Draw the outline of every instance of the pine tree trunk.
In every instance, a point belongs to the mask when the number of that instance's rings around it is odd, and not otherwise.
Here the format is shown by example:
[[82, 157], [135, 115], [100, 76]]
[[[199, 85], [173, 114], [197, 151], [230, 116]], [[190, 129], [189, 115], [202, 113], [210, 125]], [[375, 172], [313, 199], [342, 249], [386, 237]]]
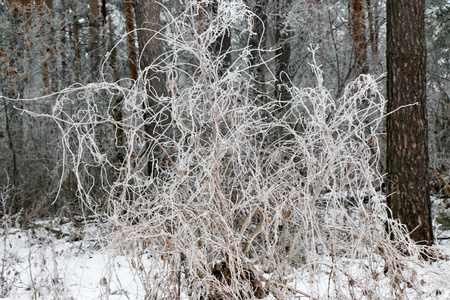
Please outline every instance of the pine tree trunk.
[[358, 74], [366, 74], [368, 70], [367, 61], [367, 53], [366, 36], [365, 13], [364, 0], [350, 0], [351, 4], [349, 9], [350, 11], [351, 23], [353, 42], [353, 47], [355, 56], [356, 64], [356, 69]]
[[138, 76], [137, 69], [137, 53], [135, 43], [135, 37], [136, 35], [134, 31], [134, 23], [133, 10], [131, 0], [124, 0], [124, 4], [126, 24], [127, 37], [128, 55], [128, 60], [130, 75], [130, 79], [136, 80]]
[[89, 19], [90, 23], [89, 32], [89, 44], [91, 64], [91, 77], [95, 81], [99, 74], [100, 59], [99, 44], [99, 31], [100, 27], [99, 20], [99, 4], [98, 0], [90, 0], [89, 9]]
[[[145, 125], [145, 129], [146, 133], [153, 137], [158, 138], [159, 124], [169, 122], [170, 116], [169, 112], [165, 110], [161, 112], [162, 107], [152, 99], [167, 95], [165, 74], [158, 70], [157, 65], [160, 61], [162, 53], [162, 46], [159, 33], [160, 27], [160, 3], [156, 0], [138, 0], [135, 7], [136, 25], [138, 29], [147, 29], [137, 31], [140, 56], [140, 67], [141, 71], [145, 71], [146, 86], [147, 92], [153, 98], [147, 98], [144, 105], [146, 110], [144, 118], [148, 119], [153, 118], [156, 114], [158, 121], [154, 120]], [[157, 165], [161, 166], [156, 157], [162, 156], [158, 148], [154, 146], [154, 141], [148, 140], [147, 150], [151, 151], [152, 157], [150, 157], [147, 165], [148, 175], [156, 177], [158, 173]]]
[[42, 68], [43, 72], [42, 74], [43, 88], [44, 86], [43, 94], [55, 91], [55, 78], [51, 76], [52, 72], [49, 68], [49, 66], [54, 66], [55, 62], [54, 55], [55, 57], [54, 47], [54, 43], [53, 39], [54, 31], [52, 26], [51, 13], [53, 9], [53, 0], [47, 0], [43, 1], [41, 0], [35, 1], [39, 13], [40, 21], [39, 37], [41, 40], [42, 49], [41, 47], [41, 54], [43, 61]]
[[[428, 167], [429, 162], [427, 145], [428, 139], [426, 111], [426, 50], [424, 26], [424, 0], [407, 1], [387, 0], [387, 87], [388, 113], [400, 109], [387, 117], [387, 167], [389, 175], [388, 180], [388, 204], [392, 212], [392, 217], [399, 220], [406, 225], [411, 234], [412, 239], [417, 242], [430, 245], [433, 241], [433, 234], [432, 230]], [[412, 105], [404, 108], [399, 108], [405, 105]]]
[[[154, 0], [138, 0], [135, 9], [136, 22], [137, 28], [146, 29], [138, 31], [138, 42], [140, 54], [140, 68], [143, 70], [153, 64], [158, 64], [162, 51], [162, 46], [159, 31], [161, 29], [160, 22], [160, 5], [158, 1]], [[151, 88], [155, 95], [163, 95], [166, 93], [165, 84], [165, 76], [161, 73], [151, 68], [147, 70], [146, 77], [149, 81]]]

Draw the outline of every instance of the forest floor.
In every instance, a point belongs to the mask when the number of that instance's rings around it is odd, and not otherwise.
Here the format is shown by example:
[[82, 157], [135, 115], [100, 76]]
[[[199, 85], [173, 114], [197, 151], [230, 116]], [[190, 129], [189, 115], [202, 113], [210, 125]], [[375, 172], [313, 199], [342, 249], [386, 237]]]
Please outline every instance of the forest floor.
[[[103, 299], [144, 299], [145, 293], [133, 260], [124, 250], [121, 254], [114, 253], [102, 244], [104, 231], [94, 219], [67, 220], [56, 218], [51, 220], [40, 220], [32, 223], [26, 228], [20, 228], [4, 221], [0, 227], [0, 299], [74, 299], [78, 300]], [[420, 281], [425, 292], [420, 299], [450, 299], [450, 263], [448, 258], [429, 262], [429, 267], [418, 270], [417, 276], [421, 276]], [[439, 226], [436, 230], [436, 244], [444, 257], [450, 257], [450, 224], [446, 210], [446, 202], [439, 199], [433, 198], [433, 208], [436, 216], [435, 223]], [[151, 254], [144, 251], [142, 257], [144, 263], [151, 263]], [[299, 295], [294, 299], [306, 299]], [[272, 295], [265, 299], [275, 299]]]

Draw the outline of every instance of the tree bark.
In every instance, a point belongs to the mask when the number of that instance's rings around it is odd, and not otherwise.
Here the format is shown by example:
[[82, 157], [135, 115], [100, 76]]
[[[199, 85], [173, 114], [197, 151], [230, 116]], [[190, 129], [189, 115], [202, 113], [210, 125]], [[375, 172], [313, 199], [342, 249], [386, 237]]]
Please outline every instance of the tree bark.
[[365, 13], [364, 0], [350, 0], [351, 2], [350, 9], [349, 7], [350, 13], [351, 25], [353, 41], [353, 47], [355, 55], [357, 71], [358, 74], [367, 74], [368, 70], [367, 61], [367, 51], [366, 36]]
[[[424, 26], [424, 0], [387, 0], [387, 86], [388, 112], [394, 112], [387, 117], [387, 158], [388, 180], [387, 184], [389, 196], [387, 200], [394, 219], [398, 219], [406, 225], [411, 234], [411, 238], [419, 243], [431, 245], [433, 241], [429, 187], [429, 163], [427, 143], [428, 139], [426, 111], [426, 50]], [[399, 108], [406, 105], [411, 105], [404, 108]]]
[[100, 59], [99, 44], [99, 31], [100, 27], [99, 20], [99, 4], [98, 0], [90, 0], [89, 9], [89, 19], [90, 23], [89, 32], [89, 44], [91, 63], [91, 74], [93, 81], [97, 78], [99, 74]]
[[[137, 4], [135, 8], [136, 14], [136, 24], [138, 29], [138, 42], [140, 54], [140, 68], [143, 70], [152, 65], [154, 65], [160, 62], [162, 51], [162, 43], [161, 43], [159, 30], [161, 29], [160, 22], [160, 4], [155, 0], [137, 0]], [[165, 81], [165, 77], [163, 73], [158, 71], [153, 68], [146, 69], [146, 78], [149, 82], [153, 96], [163, 95], [166, 94]]]
[[137, 69], [137, 52], [135, 44], [135, 37], [136, 35], [134, 31], [134, 23], [133, 10], [131, 0], [124, 0], [124, 4], [126, 24], [127, 37], [128, 55], [128, 60], [130, 75], [130, 79], [136, 80], [138, 76]]
[[72, 1], [70, 5], [71, 9], [73, 13], [72, 30], [73, 39], [74, 55], [74, 64], [75, 68], [74, 73], [75, 80], [79, 80], [81, 76], [81, 50], [80, 45], [79, 28], [80, 26], [78, 21], [78, 17], [76, 14], [76, 8], [74, 2]]
[[370, 41], [371, 53], [373, 60], [377, 60], [378, 59], [379, 37], [379, 15], [378, 0], [366, 0], [367, 4], [368, 15], [369, 31], [369, 37]]
[[51, 74], [52, 74], [51, 70], [49, 69], [49, 65], [55, 65], [54, 58], [55, 55], [54, 50], [53, 39], [54, 31], [52, 25], [51, 17], [51, 13], [53, 8], [53, 0], [36, 0], [35, 2], [38, 10], [40, 23], [39, 36], [42, 46], [41, 51], [41, 56], [43, 60], [42, 69], [43, 71], [42, 76], [43, 86], [44, 88], [43, 93], [53, 92], [55, 89], [55, 78], [52, 78]]
[[[160, 4], [155, 0], [138, 0], [135, 8], [136, 24], [138, 31], [138, 42], [140, 54], [140, 60], [139, 62], [141, 71], [144, 71], [147, 92], [152, 98], [146, 98], [144, 104], [145, 113], [143, 118], [148, 119], [158, 116], [155, 119], [145, 125], [145, 129], [146, 133], [153, 137], [158, 138], [159, 125], [169, 122], [170, 115], [168, 111], [161, 111], [163, 108], [156, 102], [152, 99], [157, 99], [167, 94], [166, 85], [166, 77], [164, 73], [160, 71], [157, 65], [161, 63], [162, 45], [160, 38]], [[149, 154], [152, 153], [152, 157], [150, 157], [147, 166], [148, 175], [156, 177], [158, 173], [157, 165], [161, 165], [156, 158], [162, 155], [155, 145], [155, 141], [148, 140], [147, 147]]]
[[245, 2], [251, 7], [254, 14], [253, 21], [253, 35], [249, 38], [250, 54], [250, 63], [253, 67], [252, 68], [253, 78], [256, 80], [255, 85], [255, 98], [260, 100], [261, 104], [267, 104], [266, 95], [265, 73], [264, 75], [265, 68], [262, 64], [263, 60], [261, 51], [265, 48], [267, 40], [267, 16], [266, 12], [268, 0], [258, 0], [254, 1], [248, 0]]
[[291, 53], [290, 40], [291, 35], [289, 31], [289, 26], [285, 22], [287, 13], [293, 0], [279, 1], [277, 1], [277, 7], [278, 13], [276, 18], [275, 33], [277, 48], [275, 52], [276, 56], [276, 71], [277, 85], [275, 89], [275, 99], [281, 102], [279, 106], [284, 107], [286, 102], [290, 100], [291, 96], [287, 88], [290, 84], [289, 77], [289, 66]]
[[101, 10], [102, 14], [102, 26], [104, 27], [106, 26], [107, 18], [106, 1], [107, 0], [102, 0], [102, 6]]
[[[112, 23], [112, 18], [108, 18], [109, 36], [109, 51], [111, 54], [109, 63], [111, 68], [113, 72], [113, 81], [116, 81], [120, 79], [118, 67], [117, 62], [117, 49], [113, 46], [115, 46], [114, 35]], [[115, 131], [115, 135], [117, 147], [116, 156], [116, 162], [120, 165], [125, 161], [124, 149], [126, 146], [124, 132], [124, 128], [120, 125], [118, 125]], [[114, 98], [113, 117], [116, 122], [121, 123], [123, 122], [123, 107], [124, 97], [121, 95], [116, 95]], [[134, 70], [136, 73], [133, 79], [137, 79], [137, 73], [136, 64], [134, 66]], [[134, 48], [135, 54], [134, 58], [136, 63], [136, 49]]]

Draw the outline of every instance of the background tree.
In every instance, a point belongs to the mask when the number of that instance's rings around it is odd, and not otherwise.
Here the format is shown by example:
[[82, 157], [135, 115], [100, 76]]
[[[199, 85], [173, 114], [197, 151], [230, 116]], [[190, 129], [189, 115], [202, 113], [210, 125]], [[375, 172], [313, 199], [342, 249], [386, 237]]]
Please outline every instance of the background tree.
[[90, 61], [92, 69], [91, 73], [93, 81], [97, 78], [99, 73], [100, 59], [100, 41], [99, 30], [100, 32], [99, 4], [98, 0], [90, 0], [89, 5], [89, 43]]
[[136, 23], [139, 49], [139, 62], [141, 71], [145, 71], [145, 76], [148, 80], [149, 93], [156, 96], [163, 95], [166, 93], [165, 86], [165, 78], [162, 72], [157, 69], [158, 63], [161, 62], [163, 50], [160, 32], [161, 28], [160, 14], [161, 8], [159, 2], [154, 0], [138, 0], [135, 6]]
[[268, 29], [267, 13], [268, 5], [268, 0], [258, 0], [256, 1], [246, 1], [247, 4], [251, 9], [254, 14], [252, 19], [253, 23], [253, 34], [249, 37], [250, 51], [250, 63], [253, 67], [251, 76], [255, 79], [255, 86], [254, 93], [256, 98], [261, 100], [261, 104], [267, 103], [267, 84], [266, 86], [265, 81], [267, 70], [266, 66], [264, 63], [266, 55], [264, 51], [267, 49]]
[[392, 217], [399, 220], [406, 225], [413, 239], [417, 242], [431, 245], [433, 241], [433, 233], [431, 219], [431, 208], [429, 186], [428, 128], [426, 113], [426, 71], [425, 16], [425, 0], [403, 2], [405, 1], [387, 0], [387, 88], [388, 112], [392, 112], [387, 118], [387, 170], [389, 175], [388, 180], [388, 204], [392, 212]]
[[276, 77], [275, 99], [280, 101], [281, 107], [285, 107], [283, 103], [290, 100], [291, 96], [288, 90], [290, 78], [290, 69], [289, 71], [291, 56], [291, 46], [289, 40], [291, 36], [292, 30], [286, 20], [287, 13], [292, 5], [292, 0], [286, 0], [284, 1], [276, 1], [276, 8], [277, 10], [275, 24], [275, 38], [277, 50], [275, 51], [276, 59], [276, 69], [275, 73]]
[[[167, 111], [165, 110], [154, 100], [167, 95], [165, 74], [161, 70], [163, 48], [160, 31], [161, 27], [160, 13], [161, 9], [159, 1], [154, 0], [138, 0], [135, 7], [136, 22], [139, 50], [139, 62], [141, 74], [145, 79], [145, 86], [146, 92], [150, 97], [143, 99], [143, 104], [146, 108], [145, 116], [146, 122], [145, 130], [148, 135], [152, 137], [158, 138], [158, 122], [167, 123], [169, 115]], [[148, 161], [148, 174], [154, 175], [158, 172], [158, 168], [161, 164], [156, 157], [161, 156], [157, 154], [155, 158]], [[152, 151], [159, 152], [155, 142], [147, 138], [148, 142], [147, 152], [143, 155], [150, 156]]]
[[134, 30], [135, 28], [134, 23], [135, 25], [134, 19], [132, 2], [129, 0], [124, 0], [125, 17], [126, 25], [127, 36], [128, 52], [128, 59], [130, 74], [130, 79], [136, 80], [138, 76], [137, 69], [137, 57], [136, 42], [135, 38], [136, 34]]
[[77, 15], [77, 5], [72, 0], [70, 3], [70, 9], [73, 15], [72, 20], [72, 27], [70, 33], [71, 40], [73, 44], [72, 48], [73, 50], [73, 57], [72, 62], [74, 69], [74, 78], [77, 82], [81, 77], [81, 54], [80, 33], [80, 29], [79, 18]]
[[364, 0], [350, 0], [349, 5], [349, 12], [351, 23], [351, 27], [353, 39], [353, 51], [355, 58], [356, 65], [355, 69], [357, 74], [366, 74], [368, 70], [367, 61], [367, 53], [366, 30], [366, 6]]
[[367, 6], [368, 16], [369, 38], [371, 51], [371, 55], [373, 56], [376, 62], [378, 58], [379, 38], [380, 25], [379, 6], [379, 0], [366, 0]]

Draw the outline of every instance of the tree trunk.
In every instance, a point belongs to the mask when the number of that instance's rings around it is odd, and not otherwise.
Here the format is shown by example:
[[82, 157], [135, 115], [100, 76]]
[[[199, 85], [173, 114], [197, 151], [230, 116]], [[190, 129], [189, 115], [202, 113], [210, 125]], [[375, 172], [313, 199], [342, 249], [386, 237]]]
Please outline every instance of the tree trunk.
[[40, 51], [43, 61], [42, 68], [43, 93], [47, 93], [55, 91], [55, 78], [52, 78], [51, 74], [52, 74], [51, 70], [49, 69], [49, 65], [54, 67], [55, 61], [54, 57], [55, 55], [53, 46], [53, 39], [54, 31], [52, 25], [51, 17], [51, 13], [53, 8], [53, 0], [47, 0], [43, 1], [41, 0], [35, 1], [39, 13], [40, 27], [39, 32], [39, 36], [42, 47]]
[[[109, 51], [111, 54], [109, 63], [111, 68], [113, 72], [113, 81], [116, 81], [120, 79], [118, 67], [117, 62], [117, 49], [113, 46], [115, 46], [114, 35], [112, 23], [112, 18], [109, 18], [108, 22], [109, 32], [109, 43], [108, 41]], [[118, 125], [116, 128], [115, 135], [117, 148], [116, 157], [116, 161], [120, 166], [124, 161], [125, 157], [124, 152], [126, 145], [125, 141], [124, 130], [122, 126]], [[124, 97], [121, 95], [116, 95], [114, 98], [113, 116], [115, 121], [119, 123], [123, 123], [123, 103]], [[136, 72], [134, 80], [137, 78], [137, 73], [136, 66], [134, 63], [134, 71]], [[136, 52], [135, 53], [135, 60], [136, 58]], [[136, 50], [134, 47], [134, 52]]]
[[287, 88], [290, 84], [289, 77], [289, 67], [291, 52], [290, 42], [289, 39], [291, 35], [289, 31], [289, 26], [285, 23], [287, 14], [292, 3], [292, 0], [281, 1], [281, 0], [277, 2], [277, 13], [275, 29], [275, 35], [277, 47], [275, 54], [276, 54], [276, 71], [277, 85], [275, 89], [275, 99], [280, 101], [280, 106], [284, 107], [291, 98], [291, 96]]
[[379, 15], [378, 0], [366, 0], [367, 4], [368, 15], [369, 29], [370, 45], [372, 58], [374, 61], [378, 60], [378, 51], [379, 45], [378, 47], [379, 41]]
[[[138, 42], [140, 54], [140, 67], [142, 71], [145, 71], [144, 76], [146, 80], [146, 85], [147, 93], [154, 98], [146, 98], [144, 106], [146, 112], [143, 118], [148, 119], [158, 116], [156, 119], [145, 125], [145, 132], [156, 139], [159, 130], [158, 125], [169, 122], [170, 113], [166, 111], [161, 111], [162, 107], [151, 99], [158, 98], [167, 94], [166, 87], [166, 79], [165, 74], [158, 70], [158, 65], [160, 61], [162, 53], [162, 45], [159, 32], [160, 28], [160, 5], [158, 1], [154, 0], [138, 0], [135, 8], [136, 24], [138, 29], [146, 29], [144, 30], [138, 30]], [[160, 152], [154, 144], [154, 141], [148, 140], [147, 150], [152, 153], [147, 165], [148, 175], [155, 177], [158, 173], [157, 165], [162, 165], [157, 163], [156, 157], [162, 156]]]
[[[23, 177], [24, 163], [26, 155], [24, 152], [24, 137], [25, 133], [24, 128], [24, 119], [21, 113], [14, 106], [18, 107], [19, 109], [23, 109], [23, 103], [19, 102], [16, 104], [3, 99], [2, 104], [4, 112], [6, 134], [8, 139], [8, 146], [10, 157], [10, 162], [5, 170], [11, 179], [11, 183], [15, 188], [23, 184]], [[5, 60], [5, 64], [2, 71], [8, 75], [1, 80], [8, 83], [3, 85], [0, 93], [9, 98], [14, 98], [21, 97], [24, 93], [25, 80], [19, 76], [26, 72], [23, 62], [25, 59], [26, 50], [25, 35], [20, 33], [20, 29], [11, 33], [9, 37], [9, 53], [14, 54], [9, 56], [9, 61]], [[29, 1], [11, 0], [9, 3], [12, 14], [11, 18], [12, 28], [17, 29], [25, 27], [25, 31], [29, 29], [28, 24], [30, 20], [29, 7]], [[18, 192], [12, 198], [11, 205], [8, 209], [12, 212], [17, 212], [26, 207], [25, 203], [21, 199], [22, 193]], [[7, 184], [3, 180], [1, 184]], [[0, 47], [3, 50], [7, 50]]]
[[99, 44], [99, 31], [100, 27], [99, 20], [99, 4], [98, 0], [90, 0], [89, 9], [89, 19], [90, 23], [89, 30], [89, 46], [91, 62], [90, 70], [92, 79], [96, 80], [99, 74], [100, 59]]
[[102, 26], [104, 27], [106, 26], [107, 18], [106, 1], [107, 0], [102, 0], [102, 10], [101, 8], [102, 16]]
[[131, 0], [124, 0], [124, 4], [126, 24], [127, 37], [128, 55], [128, 60], [130, 75], [130, 79], [136, 80], [138, 76], [137, 69], [137, 53], [135, 44], [135, 40], [134, 23], [133, 10]]
[[[387, 155], [388, 183], [388, 203], [394, 219], [398, 219], [406, 225], [411, 234], [412, 239], [419, 243], [431, 245], [433, 241], [433, 236], [431, 218], [431, 206], [430, 202], [428, 166], [429, 162], [427, 145], [428, 139], [426, 111], [426, 50], [424, 26], [424, 0], [407, 1], [387, 0], [387, 85], [388, 113], [400, 109], [387, 117]], [[399, 108], [406, 105], [412, 105], [404, 108]]]
[[[160, 5], [158, 1], [154, 0], [137, 0], [137, 4], [135, 8], [136, 12], [136, 22], [137, 28], [145, 29], [147, 30], [138, 30], [138, 42], [140, 54], [140, 67], [142, 71], [147, 67], [159, 63], [159, 60], [162, 53], [162, 44], [160, 38], [159, 30], [161, 29], [160, 22]], [[153, 92], [154, 96], [163, 95], [166, 93], [165, 84], [165, 77], [163, 73], [159, 72], [153, 68], [147, 69], [146, 77]]]
[[75, 65], [74, 76], [76, 81], [80, 80], [81, 74], [81, 50], [80, 45], [79, 28], [80, 26], [78, 21], [78, 17], [76, 14], [76, 5], [75, 7], [73, 0], [70, 5], [71, 9], [74, 14], [73, 16], [72, 27], [73, 42], [74, 52], [74, 67]]
[[268, 0], [258, 0], [254, 1], [248, 0], [245, 2], [251, 7], [254, 14], [253, 21], [253, 35], [249, 38], [250, 54], [250, 64], [255, 67], [251, 69], [254, 80], [256, 80], [255, 85], [255, 98], [260, 100], [261, 104], [267, 104], [266, 96], [265, 71], [265, 67], [262, 63], [263, 59], [261, 50], [265, 48], [267, 40], [267, 16], [266, 12]]
[[351, 26], [353, 41], [353, 51], [355, 55], [357, 74], [365, 74], [368, 72], [367, 59], [366, 31], [365, 20], [365, 15], [364, 0], [350, 0], [351, 4], [349, 8], [350, 12]]

